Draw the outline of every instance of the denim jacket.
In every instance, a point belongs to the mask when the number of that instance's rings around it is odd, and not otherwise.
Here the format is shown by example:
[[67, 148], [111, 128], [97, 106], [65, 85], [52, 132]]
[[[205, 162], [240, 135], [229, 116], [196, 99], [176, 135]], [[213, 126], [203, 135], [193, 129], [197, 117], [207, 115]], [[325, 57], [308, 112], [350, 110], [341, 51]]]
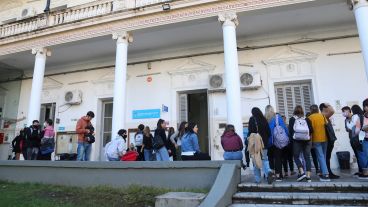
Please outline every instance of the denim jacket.
[[181, 148], [182, 152], [200, 152], [198, 141], [198, 137], [197, 134], [188, 132], [189, 133], [184, 134], [181, 141]]

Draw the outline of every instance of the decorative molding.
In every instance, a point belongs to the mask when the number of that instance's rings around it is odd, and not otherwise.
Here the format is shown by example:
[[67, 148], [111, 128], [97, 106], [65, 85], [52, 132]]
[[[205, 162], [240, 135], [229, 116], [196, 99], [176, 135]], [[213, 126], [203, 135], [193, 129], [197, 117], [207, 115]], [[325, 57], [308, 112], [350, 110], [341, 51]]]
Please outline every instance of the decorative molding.
[[218, 21], [222, 23], [223, 26], [238, 26], [239, 24], [239, 22], [237, 16], [235, 12], [225, 12], [227, 13], [222, 13], [218, 15]]
[[[113, 67], [112, 69], [108, 69], [108, 72], [98, 78], [98, 79], [91, 81], [93, 84], [114, 84], [115, 78], [115, 70]], [[127, 74], [127, 79], [125, 80], [129, 80], [130, 79], [130, 75]]]
[[63, 83], [60, 82], [50, 77], [45, 77], [44, 79], [43, 86], [43, 90], [56, 89], [62, 88], [63, 87]]
[[131, 33], [124, 31], [120, 31], [122, 32], [113, 32], [112, 35], [112, 39], [117, 40], [117, 43], [123, 43], [127, 42], [128, 43], [132, 43], [133, 41], [133, 37]]
[[275, 64], [292, 62], [299, 61], [307, 61], [316, 60], [318, 56], [318, 54], [311, 52], [295, 48], [289, 47], [289, 46], [281, 50], [277, 53], [268, 59], [263, 61], [261, 61], [267, 65]]
[[34, 47], [36, 48], [32, 48], [31, 53], [34, 55], [43, 55], [45, 54], [47, 56], [51, 56], [51, 50], [47, 49], [49, 48], [38, 47]]
[[104, 36], [121, 31], [131, 31], [163, 25], [171, 24], [216, 16], [220, 13], [233, 12], [241, 12], [260, 9], [294, 4], [306, 2], [310, 2], [312, 0], [264, 0], [260, 1], [248, 0], [228, 0], [226, 1], [218, 1], [205, 4], [191, 3], [194, 5], [186, 4], [182, 5], [178, 3], [175, 8], [169, 12], [162, 12], [162, 8], [151, 11], [146, 13], [142, 12], [140, 17], [133, 13], [128, 13], [125, 15], [119, 13], [90, 19], [76, 23], [69, 24], [48, 28], [44, 28], [42, 32], [38, 30], [24, 34], [3, 39], [0, 44], [0, 55], [4, 55], [29, 50], [35, 47], [45, 47], [97, 37]]
[[208, 72], [208, 73], [214, 70], [216, 66], [202, 61], [196, 60], [192, 58], [188, 58], [188, 60], [184, 63], [178, 67], [173, 71], [169, 71], [168, 74], [173, 76], [178, 75], [187, 75], [197, 73]]

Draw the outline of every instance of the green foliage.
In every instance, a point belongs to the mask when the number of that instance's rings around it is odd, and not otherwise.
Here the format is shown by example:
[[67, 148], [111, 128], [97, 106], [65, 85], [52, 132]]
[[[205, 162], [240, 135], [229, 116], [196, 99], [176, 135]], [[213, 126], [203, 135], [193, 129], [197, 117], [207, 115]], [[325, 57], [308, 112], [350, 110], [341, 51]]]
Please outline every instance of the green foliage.
[[[23, 184], [0, 181], [0, 206], [3, 207], [82, 207], [116, 207], [128, 206], [131, 207], [145, 207], [154, 206], [156, 196], [169, 192], [173, 190], [160, 188], [137, 186], [129, 186], [126, 188], [114, 188], [107, 186], [103, 186], [83, 188], [42, 184], [21, 183]], [[174, 190], [174, 191], [196, 192], [207, 193], [207, 189], [185, 189], [181, 190]]]

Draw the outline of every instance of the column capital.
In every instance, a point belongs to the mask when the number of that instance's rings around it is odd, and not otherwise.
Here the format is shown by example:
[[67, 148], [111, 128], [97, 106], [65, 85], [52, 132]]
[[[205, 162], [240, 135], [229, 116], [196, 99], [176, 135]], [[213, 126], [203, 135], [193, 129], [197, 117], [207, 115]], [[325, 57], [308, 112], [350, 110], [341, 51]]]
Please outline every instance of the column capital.
[[47, 48], [41, 47], [35, 47], [37, 48], [32, 48], [31, 54], [32, 53], [34, 55], [43, 55], [45, 54], [47, 56], [51, 56], [51, 50]]
[[368, 0], [347, 0], [347, 4], [348, 4], [350, 9], [353, 10], [354, 10], [361, 7], [368, 7]]
[[227, 12], [225, 13], [220, 13], [218, 16], [218, 21], [222, 23], [224, 27], [225, 26], [229, 25], [238, 26], [239, 24], [239, 22], [237, 16], [235, 12]]
[[120, 32], [113, 32], [112, 37], [112, 39], [117, 40], [118, 43], [123, 42], [132, 43], [133, 41], [133, 35], [132, 37], [131, 33], [124, 31]]

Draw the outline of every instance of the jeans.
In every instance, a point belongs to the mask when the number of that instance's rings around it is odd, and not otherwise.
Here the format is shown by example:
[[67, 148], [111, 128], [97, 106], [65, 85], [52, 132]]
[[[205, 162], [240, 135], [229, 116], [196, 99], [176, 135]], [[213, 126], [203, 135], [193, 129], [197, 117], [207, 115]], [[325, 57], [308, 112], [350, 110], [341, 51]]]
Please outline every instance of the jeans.
[[[262, 159], [263, 171], [266, 176], [267, 178], [270, 171], [271, 173], [271, 170], [269, 164], [267, 152], [267, 149], [263, 149], [262, 155]], [[256, 183], [260, 183], [261, 181], [261, 169], [257, 168], [253, 160], [253, 169]]]
[[365, 139], [362, 144], [362, 145], [363, 152], [361, 154], [360, 159], [361, 157], [361, 162], [362, 168], [368, 168], [368, 140]]
[[78, 143], [77, 152], [77, 161], [89, 161], [90, 159], [91, 149], [92, 145], [88, 143], [84, 142], [82, 143]]
[[39, 148], [37, 147], [30, 147], [28, 148], [27, 149], [27, 159], [30, 160], [37, 160], [38, 155], [39, 151]]
[[234, 152], [224, 152], [223, 156], [225, 160], [242, 160], [243, 157], [242, 152], [243, 151], [238, 151]]
[[323, 175], [329, 175], [329, 173], [327, 167], [326, 160], [327, 144], [329, 143], [325, 142], [317, 142], [313, 143], [315, 150], [316, 154], [320, 167], [320, 169]]
[[[310, 158], [311, 154], [311, 142], [309, 141], [294, 141], [293, 143], [294, 159], [296, 164], [299, 170], [301, 168], [306, 169], [306, 171], [311, 172], [311, 162]], [[306, 166], [303, 165], [300, 158], [301, 152], [304, 159], [305, 163]]]
[[155, 150], [156, 154], [156, 160], [159, 161], [169, 161], [170, 158], [167, 150], [166, 147], [163, 147], [157, 150]]
[[108, 160], [111, 161], [120, 161], [120, 159], [118, 158], [114, 158], [107, 156]]
[[153, 157], [153, 150], [151, 149], [144, 149], [144, 160], [147, 161], [153, 161], [154, 160]]

